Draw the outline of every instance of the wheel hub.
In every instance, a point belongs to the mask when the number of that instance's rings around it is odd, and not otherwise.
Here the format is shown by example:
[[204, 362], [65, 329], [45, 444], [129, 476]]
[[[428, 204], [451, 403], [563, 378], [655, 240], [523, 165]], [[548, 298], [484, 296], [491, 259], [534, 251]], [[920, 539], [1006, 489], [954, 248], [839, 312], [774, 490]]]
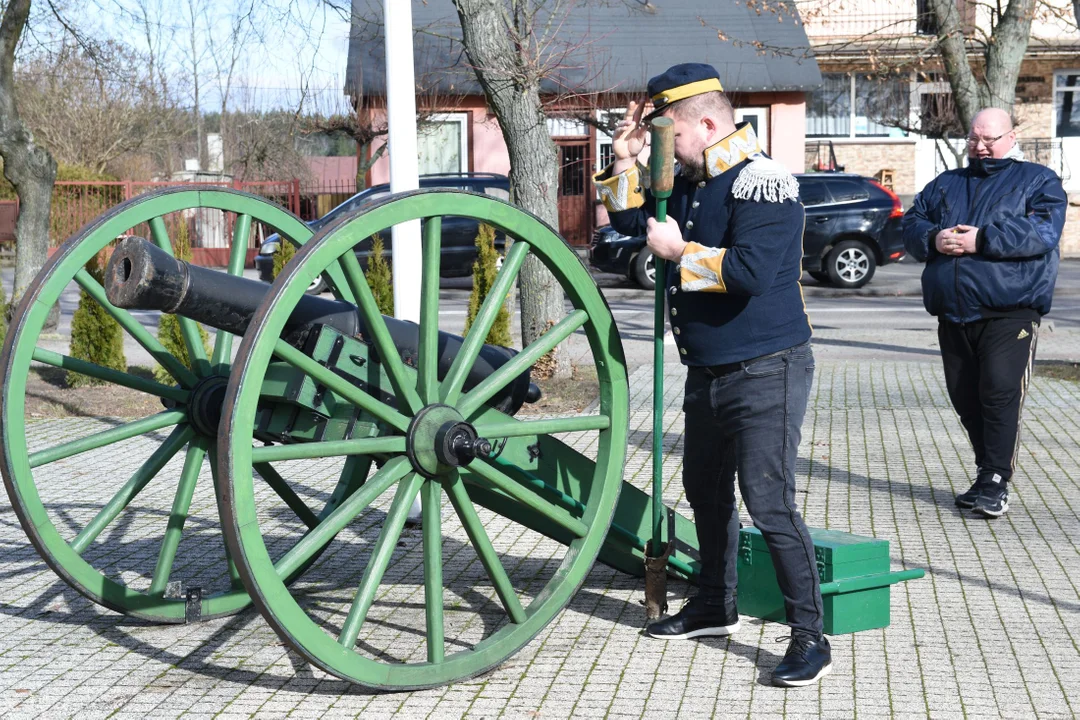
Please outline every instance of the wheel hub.
[[190, 423], [195, 430], [204, 436], [216, 437], [222, 414], [223, 405], [229, 380], [226, 376], [213, 375], [201, 379], [191, 391], [191, 397], [188, 407]]
[[455, 408], [441, 404], [433, 404], [422, 409], [412, 420], [406, 436], [406, 452], [415, 470], [425, 477], [432, 477], [449, 472], [454, 468], [467, 464], [477, 457], [490, 455], [492, 447], [491, 443], [478, 435], [474, 427], [463, 418]]

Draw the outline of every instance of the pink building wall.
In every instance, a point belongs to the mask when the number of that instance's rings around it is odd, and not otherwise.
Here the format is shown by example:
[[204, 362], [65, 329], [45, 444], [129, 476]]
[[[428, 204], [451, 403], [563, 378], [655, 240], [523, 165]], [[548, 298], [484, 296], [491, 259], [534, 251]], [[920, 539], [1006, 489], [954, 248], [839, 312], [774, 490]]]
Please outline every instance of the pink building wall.
[[[805, 172], [805, 94], [798, 92], [785, 93], [765, 93], [747, 94], [739, 98], [739, 107], [769, 107], [769, 150], [771, 156], [782, 163], [792, 172]], [[446, 113], [468, 113], [470, 117], [468, 146], [470, 155], [468, 171], [508, 174], [510, 167], [508, 154], [501, 130], [493, 113], [489, 113], [482, 98], [473, 96], [462, 100], [461, 104]], [[389, 160], [385, 155], [371, 168], [369, 184], [389, 183]], [[375, 148], [382, 144], [381, 140], [376, 142]]]
[[748, 94], [740, 104], [743, 107], [763, 106], [769, 108], [769, 153], [771, 157], [784, 164], [790, 172], [801, 173], [805, 171], [805, 94], [800, 92], [770, 93]]
[[[446, 114], [458, 114], [465, 113], [469, 115], [468, 130], [469, 134], [467, 145], [469, 151], [468, 166], [464, 169], [475, 172], [489, 172], [507, 174], [510, 168], [508, 152], [499, 126], [493, 113], [489, 113], [482, 97], [471, 96], [463, 99], [457, 107], [445, 110]], [[385, 154], [370, 169], [369, 184], [380, 184], [389, 182], [389, 157]], [[381, 138], [373, 144], [373, 152], [385, 142]]]

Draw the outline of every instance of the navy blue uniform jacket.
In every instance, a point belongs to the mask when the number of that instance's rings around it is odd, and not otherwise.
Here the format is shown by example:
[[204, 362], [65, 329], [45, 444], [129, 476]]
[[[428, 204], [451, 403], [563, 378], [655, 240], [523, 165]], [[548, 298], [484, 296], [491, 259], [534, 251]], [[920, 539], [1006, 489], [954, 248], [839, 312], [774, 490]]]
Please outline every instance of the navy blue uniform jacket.
[[[711, 366], [749, 360], [806, 342], [812, 336], [800, 285], [804, 210], [795, 198], [773, 203], [764, 199], [737, 199], [731, 190], [748, 164], [764, 161], [774, 171], [778, 164], [763, 157], [759, 160], [743, 159], [700, 183], [691, 183], [677, 175], [666, 212], [679, 223], [688, 246], [680, 263], [668, 262], [666, 282], [670, 325], [684, 365]], [[632, 205], [635, 190], [645, 196], [638, 206], [618, 211], [619, 202], [607, 202], [612, 226], [627, 236], [645, 235], [647, 219], [655, 214], [654, 198], [644, 188], [630, 187], [621, 200]], [[598, 175], [597, 182], [615, 186], [608, 170]], [[745, 125], [738, 133], [747, 133], [756, 149], [756, 140]], [[643, 173], [628, 171], [633, 183]], [[794, 185], [794, 179], [784, 171], [784, 181]], [[725, 167], [712, 165], [711, 172]], [[747, 152], [733, 158], [746, 158]]]

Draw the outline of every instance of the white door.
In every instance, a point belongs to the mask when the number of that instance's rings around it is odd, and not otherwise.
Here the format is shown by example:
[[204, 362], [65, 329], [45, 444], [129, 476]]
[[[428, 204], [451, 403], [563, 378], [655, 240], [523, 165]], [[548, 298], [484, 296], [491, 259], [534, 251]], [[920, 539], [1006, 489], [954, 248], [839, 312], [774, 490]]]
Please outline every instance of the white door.
[[769, 150], [768, 125], [768, 109], [763, 107], [758, 108], [740, 108], [734, 110], [735, 121], [737, 125], [743, 122], [749, 122], [757, 137], [760, 146], [767, 154]]

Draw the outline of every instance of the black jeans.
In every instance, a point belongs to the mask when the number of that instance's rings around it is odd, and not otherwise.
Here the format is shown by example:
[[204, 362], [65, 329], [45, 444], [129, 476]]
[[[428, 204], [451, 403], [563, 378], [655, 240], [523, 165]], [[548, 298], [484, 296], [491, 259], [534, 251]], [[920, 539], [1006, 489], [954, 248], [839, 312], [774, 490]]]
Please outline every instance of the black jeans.
[[938, 332], [948, 393], [973, 446], [976, 465], [979, 473], [996, 473], [1006, 480], [1012, 477], [1019, 447], [1022, 410], [1034, 360], [1039, 323], [1028, 319], [995, 318], [964, 324], [940, 320]]
[[694, 512], [702, 563], [699, 597], [712, 605], [732, 600], [736, 592], [739, 521], [735, 495], [735, 475], [746, 507], [768, 546], [785, 602], [786, 617], [794, 633], [818, 636], [822, 633], [823, 609], [812, 540], [795, 504], [795, 465], [814, 367], [812, 351], [809, 342], [776, 354], [717, 370], [690, 366], [685, 387], [685, 439], [683, 481], [688, 500]]

